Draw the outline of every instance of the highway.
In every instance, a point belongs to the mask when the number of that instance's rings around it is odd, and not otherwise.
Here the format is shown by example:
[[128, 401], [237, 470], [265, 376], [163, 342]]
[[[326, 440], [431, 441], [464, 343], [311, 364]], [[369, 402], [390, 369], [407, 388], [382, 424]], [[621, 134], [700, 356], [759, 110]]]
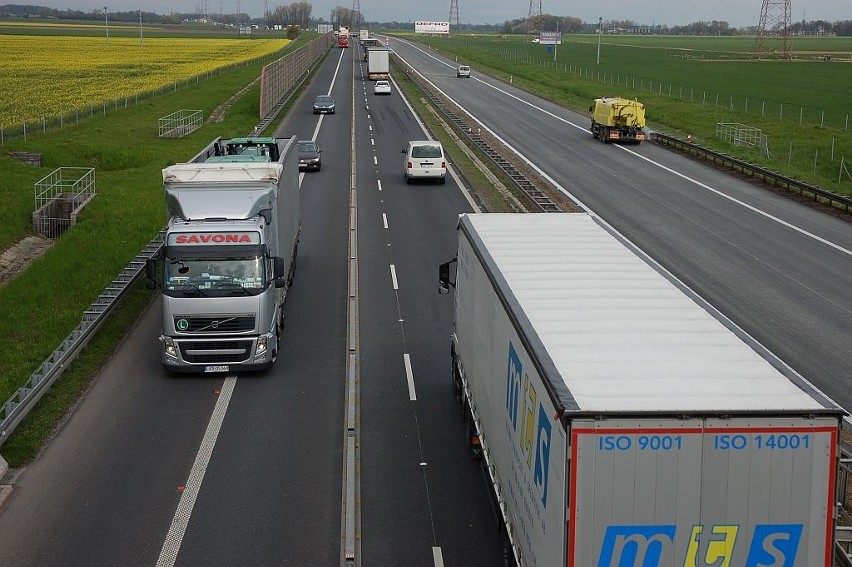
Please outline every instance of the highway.
[[[91, 566], [340, 565], [346, 396], [348, 243], [353, 204], [357, 214], [360, 486], [357, 560], [362, 566], [502, 565], [501, 537], [479, 464], [469, 457], [460, 411], [452, 396], [449, 352], [453, 298], [437, 294], [437, 265], [455, 255], [455, 217], [473, 207], [456, 183], [405, 185], [400, 151], [407, 140], [426, 137], [396, 88], [390, 97], [374, 97], [356, 49], [333, 50], [275, 134], [316, 139], [323, 149], [323, 170], [305, 175], [301, 185], [303, 222], [296, 275], [288, 297], [281, 356], [270, 373], [244, 376], [167, 376], [159, 365], [159, 303], [156, 297], [44, 453], [15, 479], [13, 494], [0, 511], [0, 566]], [[390, 47], [575, 199], [617, 229], [796, 370], [845, 407], [852, 407], [848, 387], [852, 322], [852, 225], [648, 143], [628, 147], [600, 144], [586, 131], [587, 119], [472, 71], [472, 79], [456, 79], [455, 65], [422, 48], [392, 38]], [[336, 114], [318, 117], [310, 111], [314, 96], [328, 91], [338, 101]]]
[[852, 252], [852, 224], [817, 211], [772, 192], [647, 142], [638, 146], [604, 145], [591, 138], [588, 119], [472, 70], [472, 79], [457, 79], [454, 72], [457, 63], [439, 57], [423, 46], [392, 38], [391, 48], [499, 137], [586, 208], [610, 224], [806, 378], [846, 408], [852, 408], [852, 395], [847, 387], [852, 374]]

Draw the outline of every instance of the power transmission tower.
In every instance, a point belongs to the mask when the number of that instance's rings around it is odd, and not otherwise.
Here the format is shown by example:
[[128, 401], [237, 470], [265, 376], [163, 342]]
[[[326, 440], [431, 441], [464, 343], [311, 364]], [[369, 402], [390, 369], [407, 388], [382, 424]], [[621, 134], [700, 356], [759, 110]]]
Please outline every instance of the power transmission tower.
[[[761, 59], [774, 52], [784, 59], [791, 59], [791, 0], [763, 0], [759, 24], [753, 52], [752, 59]], [[773, 50], [768, 47], [767, 40], [776, 38], [780, 39], [781, 45], [780, 50]]]
[[351, 19], [351, 31], [356, 34], [357, 34], [361, 24], [360, 0], [353, 0]]
[[526, 22], [526, 28], [525, 33], [530, 33], [531, 29], [538, 31], [540, 31], [540, 25], [542, 14], [542, 0], [530, 0], [528, 16]]
[[450, 4], [448, 21], [449, 23], [449, 28], [450, 32], [456, 31], [456, 32], [460, 31], [460, 24], [458, 8], [458, 0], [451, 0]]

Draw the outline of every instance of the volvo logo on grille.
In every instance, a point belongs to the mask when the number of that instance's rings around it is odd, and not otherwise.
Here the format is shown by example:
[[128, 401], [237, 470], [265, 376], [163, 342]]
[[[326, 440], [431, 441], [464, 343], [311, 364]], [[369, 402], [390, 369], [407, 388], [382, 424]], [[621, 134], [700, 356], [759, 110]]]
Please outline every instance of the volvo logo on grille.
[[176, 323], [176, 325], [177, 329], [181, 331], [185, 331], [189, 329], [189, 321], [186, 319], [179, 319]]
[[211, 327], [215, 329], [218, 328], [219, 324], [219, 321], [213, 320], [215, 321], [211, 321], [210, 326]]

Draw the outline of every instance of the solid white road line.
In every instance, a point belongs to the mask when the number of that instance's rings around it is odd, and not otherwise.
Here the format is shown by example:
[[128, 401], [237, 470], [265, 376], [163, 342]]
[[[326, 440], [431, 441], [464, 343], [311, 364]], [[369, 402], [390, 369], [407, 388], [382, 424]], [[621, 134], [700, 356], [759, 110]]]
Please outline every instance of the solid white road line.
[[207, 468], [237, 380], [236, 375], [230, 375], [226, 377], [209, 423], [180, 499], [168, 533], [160, 553], [157, 563], [157, 567], [173, 567], [175, 563]]

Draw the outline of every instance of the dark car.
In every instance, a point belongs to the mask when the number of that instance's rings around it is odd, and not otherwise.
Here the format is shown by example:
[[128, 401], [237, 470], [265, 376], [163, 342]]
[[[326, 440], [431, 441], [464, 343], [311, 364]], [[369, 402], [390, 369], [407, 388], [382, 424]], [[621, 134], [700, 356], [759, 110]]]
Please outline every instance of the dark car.
[[313, 140], [305, 140], [301, 141], [298, 141], [299, 170], [314, 170], [319, 171], [321, 168], [321, 156], [322, 150]]
[[313, 114], [319, 114], [323, 113], [332, 114], [335, 112], [335, 100], [329, 95], [318, 95], [313, 104]]

